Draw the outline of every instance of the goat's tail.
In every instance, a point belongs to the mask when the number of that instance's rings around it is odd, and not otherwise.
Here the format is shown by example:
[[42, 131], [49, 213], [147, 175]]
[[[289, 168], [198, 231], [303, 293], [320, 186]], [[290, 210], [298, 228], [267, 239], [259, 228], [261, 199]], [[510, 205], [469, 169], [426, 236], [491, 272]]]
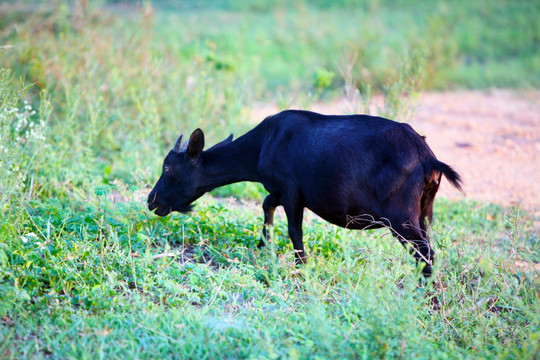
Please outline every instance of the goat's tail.
[[453, 169], [448, 165], [436, 159], [432, 159], [427, 163], [425, 169], [427, 174], [429, 178], [434, 170], [443, 174], [451, 184], [453, 186], [462, 192], [462, 179], [460, 175]]

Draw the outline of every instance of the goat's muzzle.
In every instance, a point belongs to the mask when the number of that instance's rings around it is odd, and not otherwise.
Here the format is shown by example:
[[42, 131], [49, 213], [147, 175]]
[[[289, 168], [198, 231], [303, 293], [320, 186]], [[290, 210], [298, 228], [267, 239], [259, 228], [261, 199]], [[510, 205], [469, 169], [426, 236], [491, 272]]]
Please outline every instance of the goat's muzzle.
[[172, 207], [168, 206], [168, 207], [159, 206], [156, 202], [150, 202], [152, 203], [148, 203], [148, 208], [150, 211], [154, 211], [155, 214], [162, 217], [167, 216], [172, 211]]
[[161, 206], [156, 202], [157, 192], [151, 192], [148, 197], [147, 204], [148, 208], [151, 212], [155, 210], [155, 214], [161, 216], [165, 216], [169, 214], [172, 210], [172, 208], [170, 207], [163, 207]]

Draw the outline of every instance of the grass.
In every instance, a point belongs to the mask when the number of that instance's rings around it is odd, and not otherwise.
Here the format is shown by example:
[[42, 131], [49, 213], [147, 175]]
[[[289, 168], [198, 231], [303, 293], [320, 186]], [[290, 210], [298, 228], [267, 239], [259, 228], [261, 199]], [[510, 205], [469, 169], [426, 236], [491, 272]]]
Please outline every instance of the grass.
[[[162, 219], [151, 216], [128, 190], [100, 194], [70, 207], [53, 200], [30, 204], [15, 224], [26, 235], [4, 238], [4, 255], [1, 314], [3, 343], [0, 350], [4, 357], [114, 358], [175, 356], [221, 358], [392, 357], [451, 358], [533, 358], [538, 351], [538, 273], [531, 268], [515, 268], [518, 259], [532, 265], [538, 254], [538, 237], [525, 218], [495, 205], [439, 201], [433, 235], [438, 251], [438, 274], [433, 287], [420, 288], [412, 260], [387, 231], [358, 232], [339, 229], [313, 218], [305, 227], [307, 244], [311, 258], [306, 268], [296, 269], [293, 265], [292, 247], [287, 239], [285, 221], [280, 217], [275, 228], [273, 245], [269, 249], [256, 250], [261, 228], [260, 210], [244, 204], [227, 205], [208, 196], [194, 214]], [[434, 295], [442, 302], [442, 308], [434, 311], [430, 299]], [[3, 234], [17, 231], [3, 228]]]
[[[339, 90], [343, 82], [340, 76], [340, 60], [338, 55], [343, 52], [358, 52], [359, 58], [354, 74], [358, 82], [369, 83], [377, 89], [389, 84], [396, 75], [395, 71], [409, 49], [423, 49], [427, 63], [424, 87], [442, 89], [455, 86], [476, 88], [538, 86], [540, 82], [538, 76], [540, 31], [535, 16], [539, 9], [537, 2], [479, 1], [472, 2], [464, 1], [380, 1], [375, 3], [368, 1], [347, 2], [321, 1], [316, 4], [302, 1], [290, 3], [275, 1], [259, 1], [256, 8], [252, 2], [241, 3], [217, 1], [214, 8], [184, 5], [181, 9], [175, 9], [164, 2], [156, 2], [155, 7], [165, 9], [156, 16], [163, 25], [156, 34], [173, 29], [174, 36], [167, 37], [170, 46], [180, 47], [178, 53], [212, 61], [219, 66], [244, 74], [258, 74], [269, 88], [298, 87], [300, 91], [320, 83], [320, 74], [329, 71], [336, 75], [330, 89]], [[227, 23], [227, 31], [223, 31], [222, 23]], [[504, 71], [510, 63], [513, 71]]]
[[[41, 6], [19, 2], [6, 2], [0, 14], [1, 66], [0, 81], [0, 358], [151, 358], [160, 357], [213, 358], [535, 358], [539, 354], [538, 232], [529, 213], [488, 203], [437, 201], [433, 237], [438, 256], [435, 282], [420, 288], [413, 261], [387, 231], [357, 232], [335, 228], [310, 215], [304, 225], [310, 261], [304, 268], [295, 269], [284, 218], [278, 216], [270, 248], [256, 250], [261, 231], [261, 210], [248, 201], [260, 200], [264, 193], [260, 186], [240, 183], [214, 194], [249, 199], [243, 201], [206, 196], [192, 214], [158, 218], [146, 210], [144, 196], [157, 177], [161, 160], [180, 132], [203, 127], [211, 144], [234, 132], [237, 136], [253, 125], [250, 111], [256, 101], [277, 101], [284, 107], [296, 102], [307, 105], [324, 96], [335, 96], [347, 85], [352, 108], [366, 108], [372, 91], [385, 93], [384, 114], [405, 121], [413, 112], [407, 104], [421, 88], [539, 86], [535, 3], [485, 2], [348, 2], [299, 2], [289, 8], [284, 2], [262, 1], [251, 2], [194, 2], [179, 10], [173, 2], [133, 5], [51, 2]], [[433, 305], [433, 296], [441, 302], [439, 309]]]

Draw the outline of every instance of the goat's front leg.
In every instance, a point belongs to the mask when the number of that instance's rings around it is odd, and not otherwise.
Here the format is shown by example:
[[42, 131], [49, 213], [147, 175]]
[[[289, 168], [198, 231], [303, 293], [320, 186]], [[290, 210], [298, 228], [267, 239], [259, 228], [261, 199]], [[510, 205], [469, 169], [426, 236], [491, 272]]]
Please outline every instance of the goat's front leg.
[[269, 240], [270, 242], [270, 236], [267, 227], [273, 225], [274, 215], [275, 210], [280, 204], [275, 197], [270, 194], [265, 199], [262, 206], [263, 207], [264, 215], [263, 240], [262, 238], [257, 246], [259, 248], [264, 247]]
[[306, 263], [307, 257], [304, 250], [303, 237], [302, 225], [303, 217], [303, 206], [299, 205], [295, 203], [291, 204], [284, 204], [284, 209], [287, 216], [288, 222], [288, 230], [289, 236], [293, 244], [294, 249], [295, 253], [295, 261], [297, 265]]

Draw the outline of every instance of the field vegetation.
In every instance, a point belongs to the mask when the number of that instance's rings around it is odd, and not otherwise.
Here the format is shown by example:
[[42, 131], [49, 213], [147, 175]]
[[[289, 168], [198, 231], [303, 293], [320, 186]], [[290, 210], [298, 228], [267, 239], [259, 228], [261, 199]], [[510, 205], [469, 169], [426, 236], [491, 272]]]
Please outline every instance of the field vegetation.
[[345, 95], [354, 110], [368, 109], [372, 93], [383, 93], [385, 102], [379, 113], [405, 122], [413, 113], [416, 94], [425, 89], [512, 87], [540, 87], [540, 5], [535, 1], [297, 1], [213, 1], [180, 2], [34, 2], [7, 1], [0, 4], [0, 289], [0, 358], [9, 358], [403, 358], [538, 358], [540, 349], [538, 261], [540, 245], [532, 216], [522, 209], [484, 203], [437, 199], [432, 236], [438, 255], [433, 282], [419, 286], [419, 272], [411, 258], [386, 230], [359, 232], [338, 229], [309, 214], [304, 226], [310, 263], [296, 269], [283, 215], [279, 214], [268, 249], [255, 249], [262, 232], [262, 213], [258, 205], [265, 191], [257, 184], [235, 184], [202, 198], [192, 214], [159, 218], [146, 209], [146, 195], [160, 173], [162, 159], [180, 133], [203, 127], [211, 144], [233, 133], [238, 136], [262, 119], [252, 119], [250, 110], [260, 102], [276, 102], [281, 109], [296, 106], [309, 108], [314, 101]]

